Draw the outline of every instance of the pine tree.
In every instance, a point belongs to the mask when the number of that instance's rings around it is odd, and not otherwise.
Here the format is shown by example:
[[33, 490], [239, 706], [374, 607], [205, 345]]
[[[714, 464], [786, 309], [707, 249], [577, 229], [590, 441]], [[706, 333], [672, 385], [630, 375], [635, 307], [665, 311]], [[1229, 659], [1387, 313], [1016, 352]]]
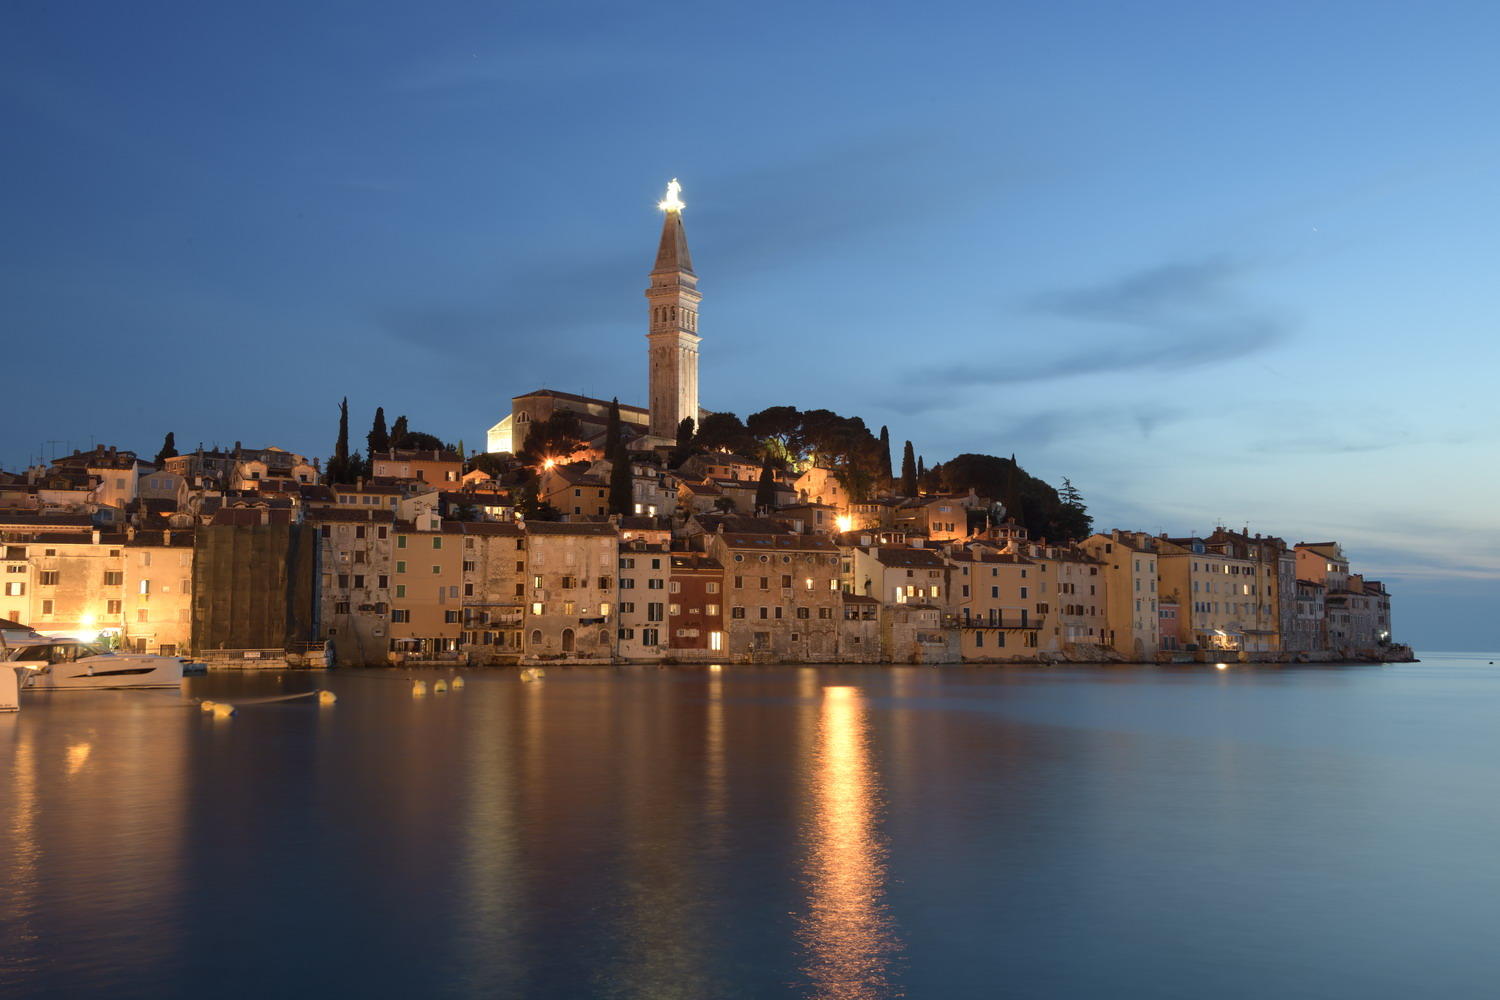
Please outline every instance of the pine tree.
[[367, 452], [372, 462], [377, 454], [387, 452], [391, 447], [389, 434], [387, 429], [383, 407], [377, 407], [372, 427], [367, 437]]
[[163, 468], [164, 459], [177, 456], [179, 453], [175, 446], [175, 438], [174, 433], [170, 431], [166, 433], [162, 447], [155, 457], [154, 463], [158, 469]]
[[908, 439], [905, 443], [902, 462], [901, 483], [902, 495], [908, 497], [915, 497], [917, 493], [917, 472], [915, 455], [912, 443]]
[[1057, 491], [1062, 510], [1058, 519], [1059, 525], [1070, 539], [1079, 539], [1088, 535], [1092, 525], [1092, 519], [1089, 515], [1081, 493], [1071, 482], [1069, 478], [1064, 477], [1062, 488]]
[[769, 512], [775, 507], [776, 497], [776, 487], [771, 463], [768, 458], [763, 463], [755, 499], [755, 505], [760, 512]]
[[388, 445], [390, 449], [402, 448], [406, 447], [406, 439], [409, 433], [408, 419], [404, 414], [397, 417], [390, 430]]
[[887, 427], [882, 425], [879, 436], [879, 472], [885, 482], [889, 483], [893, 478], [889, 431]]

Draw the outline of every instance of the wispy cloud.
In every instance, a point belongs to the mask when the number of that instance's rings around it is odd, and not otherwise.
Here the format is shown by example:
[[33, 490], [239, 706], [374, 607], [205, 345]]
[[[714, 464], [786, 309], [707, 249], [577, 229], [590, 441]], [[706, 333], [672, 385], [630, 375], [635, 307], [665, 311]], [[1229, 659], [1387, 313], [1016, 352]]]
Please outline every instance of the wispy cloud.
[[945, 387], [1012, 384], [1046, 381], [1107, 372], [1184, 371], [1234, 360], [1267, 349], [1282, 340], [1289, 330], [1286, 320], [1268, 309], [1243, 302], [1233, 286], [1250, 269], [1247, 264], [1222, 255], [1192, 261], [1171, 263], [1136, 272], [1103, 284], [1042, 294], [1029, 303], [1028, 313], [1049, 327], [1061, 320], [1065, 328], [1111, 326], [1107, 339], [1085, 333], [1076, 336], [1086, 342], [1069, 350], [1033, 353], [1015, 352], [995, 363], [954, 365], [931, 369], [918, 376], [923, 383]]

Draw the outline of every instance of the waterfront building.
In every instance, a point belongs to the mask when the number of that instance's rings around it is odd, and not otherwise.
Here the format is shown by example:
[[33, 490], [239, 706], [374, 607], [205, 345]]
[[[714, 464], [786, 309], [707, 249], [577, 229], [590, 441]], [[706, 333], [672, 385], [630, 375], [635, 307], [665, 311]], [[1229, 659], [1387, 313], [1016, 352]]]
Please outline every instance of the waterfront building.
[[836, 659], [842, 609], [839, 549], [824, 536], [720, 531], [699, 536], [706, 552], [726, 569], [726, 603], [731, 611], [726, 625], [728, 650], [736, 658], [780, 662], [816, 662]]
[[726, 650], [724, 618], [724, 566], [716, 560], [699, 552], [674, 552], [669, 555], [670, 568], [667, 597], [667, 622], [670, 652], [674, 659], [686, 661], [706, 661], [722, 656]]
[[1296, 580], [1295, 585], [1295, 611], [1293, 628], [1289, 642], [1284, 648], [1289, 652], [1311, 652], [1328, 648], [1326, 607], [1325, 600], [1326, 589], [1323, 584], [1308, 580]]
[[531, 521], [526, 523], [528, 608], [524, 626], [523, 653], [528, 660], [562, 658], [608, 662], [614, 655], [616, 580], [619, 564], [619, 534], [612, 523]]
[[[305, 511], [304, 523], [318, 535], [318, 601], [317, 638], [333, 643], [334, 664], [371, 666], [385, 664], [390, 647], [390, 610], [395, 592], [392, 586], [392, 558], [396, 517], [391, 509], [356, 509], [320, 508]], [[400, 583], [400, 595], [405, 599], [407, 582]]]
[[945, 556], [949, 569], [950, 604], [959, 626], [959, 655], [965, 661], [993, 661], [1027, 656], [1038, 647], [1040, 619], [1033, 614], [1036, 563], [1018, 554], [997, 552], [986, 546], [950, 546]]
[[[194, 530], [167, 530], [127, 531], [117, 573], [123, 574], [124, 624], [123, 647], [138, 653], [178, 655], [190, 650], [192, 637], [192, 603], [194, 567]], [[107, 617], [109, 598], [105, 596], [104, 605]]]
[[463, 627], [463, 601], [460, 593], [463, 579], [461, 539], [445, 532], [440, 519], [433, 514], [414, 521], [397, 520], [393, 529], [394, 543], [391, 553], [390, 651], [414, 659], [440, 658], [444, 654], [457, 654]]
[[1158, 539], [1161, 594], [1176, 599], [1179, 605], [1178, 647], [1238, 651], [1247, 649], [1245, 622], [1258, 620], [1254, 606], [1260, 603], [1258, 595], [1249, 593], [1256, 580], [1256, 563], [1244, 552], [1226, 544], [1211, 548], [1202, 537], [1168, 538], [1163, 536]]
[[105, 532], [91, 526], [87, 516], [6, 515], [0, 518], [0, 616], [31, 626], [44, 634], [92, 639], [98, 636], [122, 640], [125, 622], [124, 532]]
[[672, 572], [669, 540], [636, 538], [620, 542], [619, 552], [617, 654], [625, 660], [654, 660], [663, 657], [670, 643], [667, 622], [668, 584]]
[[1112, 649], [1131, 660], [1142, 661], [1153, 658], [1161, 646], [1156, 540], [1147, 533], [1117, 530], [1104, 534], [1094, 534], [1080, 543], [1080, 548], [1099, 561], [1100, 574], [1104, 591], [1105, 623], [1105, 641]]
[[528, 549], [525, 531], [521, 525], [504, 521], [443, 521], [443, 531], [460, 543], [463, 580], [461, 598], [463, 631], [460, 637], [462, 648], [469, 651], [471, 662], [494, 665], [518, 662], [522, 654], [528, 577]]

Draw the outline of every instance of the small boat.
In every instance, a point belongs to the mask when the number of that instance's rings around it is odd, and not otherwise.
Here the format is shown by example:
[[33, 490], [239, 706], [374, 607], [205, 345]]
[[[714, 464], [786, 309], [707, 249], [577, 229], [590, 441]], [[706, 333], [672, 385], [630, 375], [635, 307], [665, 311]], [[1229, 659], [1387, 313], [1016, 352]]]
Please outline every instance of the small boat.
[[69, 638], [53, 638], [11, 646], [8, 651], [8, 664], [21, 678], [20, 687], [30, 690], [131, 689], [178, 688], [183, 676], [183, 662], [179, 657], [130, 653], [116, 653], [92, 644]]

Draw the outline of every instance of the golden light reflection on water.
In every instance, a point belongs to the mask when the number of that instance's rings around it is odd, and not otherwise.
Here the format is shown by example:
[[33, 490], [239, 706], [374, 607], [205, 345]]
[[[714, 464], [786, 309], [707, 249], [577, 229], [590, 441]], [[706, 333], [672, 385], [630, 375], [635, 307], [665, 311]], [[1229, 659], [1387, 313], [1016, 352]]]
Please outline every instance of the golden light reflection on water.
[[88, 761], [92, 748], [92, 744], [86, 741], [81, 743], [73, 744], [66, 747], [67, 769], [69, 776], [76, 775]]
[[806, 956], [803, 969], [817, 997], [845, 1000], [893, 996], [889, 962], [899, 946], [884, 898], [884, 850], [878, 835], [879, 779], [871, 760], [864, 707], [857, 689], [850, 687], [824, 688], [815, 743], [807, 875], [809, 896], [800, 936]]

